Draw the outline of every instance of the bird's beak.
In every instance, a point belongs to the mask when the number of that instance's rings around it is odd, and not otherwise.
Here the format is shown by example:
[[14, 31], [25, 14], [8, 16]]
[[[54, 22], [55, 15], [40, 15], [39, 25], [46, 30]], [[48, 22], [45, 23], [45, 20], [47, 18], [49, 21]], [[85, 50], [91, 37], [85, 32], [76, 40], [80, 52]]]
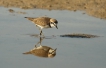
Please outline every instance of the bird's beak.
[[58, 49], [56, 48], [54, 51], [56, 51]]
[[58, 29], [57, 25], [54, 26]]

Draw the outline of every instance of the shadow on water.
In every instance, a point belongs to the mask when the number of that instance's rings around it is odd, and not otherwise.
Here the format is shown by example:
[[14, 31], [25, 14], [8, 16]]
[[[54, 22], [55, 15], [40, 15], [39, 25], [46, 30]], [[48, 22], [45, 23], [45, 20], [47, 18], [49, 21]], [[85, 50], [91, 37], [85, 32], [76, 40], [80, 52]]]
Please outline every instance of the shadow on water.
[[[45, 36], [42, 38], [46, 39], [49, 39], [56, 38], [56, 35], [52, 35], [50, 36]], [[30, 35], [30, 36], [35, 38], [39, 38], [41, 36], [38, 34], [28, 34], [26, 35]]]
[[[41, 44], [43, 39], [44, 39], [44, 37], [40, 37], [40, 39], [38, 43], [36, 44], [34, 48], [27, 52], [23, 53], [24, 54], [31, 54], [39, 57], [52, 58], [56, 56], [56, 52], [57, 48], [55, 49], [52, 48], [48, 46], [44, 46]], [[39, 46], [39, 44], [40, 44], [40, 45]]]

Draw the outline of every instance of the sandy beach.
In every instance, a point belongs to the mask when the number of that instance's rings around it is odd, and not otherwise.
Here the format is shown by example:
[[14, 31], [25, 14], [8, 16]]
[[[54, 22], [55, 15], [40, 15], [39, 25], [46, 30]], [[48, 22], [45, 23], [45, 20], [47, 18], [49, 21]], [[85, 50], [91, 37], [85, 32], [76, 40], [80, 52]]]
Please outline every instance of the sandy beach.
[[16, 7], [24, 9], [34, 9], [32, 8], [41, 9], [56, 10], [70, 10], [74, 11], [78, 10], [82, 10], [86, 11], [86, 13], [95, 17], [106, 19], [106, 7], [105, 9], [106, 5], [106, 0], [0, 0], [0, 6], [9, 7]]

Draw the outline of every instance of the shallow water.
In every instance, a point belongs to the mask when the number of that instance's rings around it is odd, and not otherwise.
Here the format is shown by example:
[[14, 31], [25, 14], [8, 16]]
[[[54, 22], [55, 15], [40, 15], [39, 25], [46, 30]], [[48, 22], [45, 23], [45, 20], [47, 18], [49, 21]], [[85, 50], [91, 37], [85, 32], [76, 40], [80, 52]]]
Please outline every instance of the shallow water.
[[[7, 10], [10, 8], [6, 8], [0, 7], [0, 30], [0, 67], [3, 68], [32, 68], [36, 67], [41, 68], [70, 68], [68, 67], [75, 68], [106, 68], [106, 36], [105, 38], [106, 32], [106, 20], [101, 19], [92, 17], [87, 15], [88, 14], [83, 14], [82, 15], [83, 11], [77, 11], [75, 12], [63, 10], [54, 10], [50, 11], [46, 10], [36, 10], [38, 9], [32, 10], [25, 10], [14, 8], [12, 8], [13, 10], [18, 11], [22, 11], [28, 13], [26, 14], [11, 13]], [[56, 18], [59, 22], [58, 27], [59, 29], [58, 30], [55, 28], [45, 30], [44, 28], [43, 32], [45, 36], [50, 36], [54, 35], [57, 36], [51, 39], [44, 39], [42, 43], [42, 45], [46, 45], [51, 47], [53, 48], [57, 48], [57, 55], [53, 58], [43, 58], [32, 55], [25, 55], [21, 54], [32, 49], [39, 40], [40, 39], [36, 37], [32, 37], [29, 35], [35, 34], [39, 34], [39, 30], [36, 28], [34, 24], [24, 18], [26, 16], [31, 17], [46, 16]], [[80, 33], [91, 34], [100, 36], [102, 37], [88, 39], [86, 38], [67, 38], [59, 37], [58, 35], [64, 34], [68, 34], [69, 33]]]

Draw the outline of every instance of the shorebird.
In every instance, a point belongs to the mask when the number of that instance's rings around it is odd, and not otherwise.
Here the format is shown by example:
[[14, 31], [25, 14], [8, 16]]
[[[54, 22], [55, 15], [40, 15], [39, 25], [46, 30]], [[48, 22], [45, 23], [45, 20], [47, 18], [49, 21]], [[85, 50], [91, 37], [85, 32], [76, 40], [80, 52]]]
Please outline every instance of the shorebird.
[[[55, 49], [52, 48], [47, 46], [42, 46], [41, 43], [43, 41], [44, 37], [40, 37], [40, 39], [38, 43], [36, 44], [34, 48], [27, 52], [23, 53], [24, 54], [32, 54], [39, 57], [52, 58], [56, 56], [56, 52], [57, 48]], [[37, 45], [41, 44], [40, 45], [40, 46]]]
[[36, 47], [34, 48], [28, 52], [22, 53], [25, 54], [32, 54], [39, 57], [51, 58], [55, 57], [56, 53], [56, 49], [58, 48], [54, 49], [50, 48], [52, 47], [44, 46], [38, 46], [40, 47]]
[[40, 36], [43, 35], [44, 36], [42, 32], [42, 29], [46, 28], [50, 28], [55, 27], [58, 29], [57, 25], [58, 23], [59, 22], [55, 19], [48, 17], [38, 17], [34, 18], [30, 17], [24, 17], [31, 21], [39, 28], [40, 32]]

